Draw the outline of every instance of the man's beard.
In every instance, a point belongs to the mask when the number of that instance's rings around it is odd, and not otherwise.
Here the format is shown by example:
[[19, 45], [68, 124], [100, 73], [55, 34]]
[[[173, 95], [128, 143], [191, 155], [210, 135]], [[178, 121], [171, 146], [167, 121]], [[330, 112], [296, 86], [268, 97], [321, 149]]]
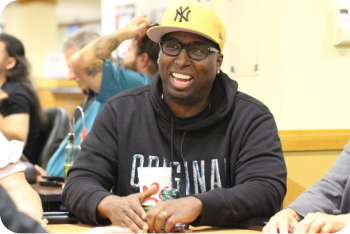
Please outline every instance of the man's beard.
[[134, 71], [137, 71], [136, 66], [136, 62], [134, 59], [134, 61], [126, 63], [125, 64], [123, 60], [122, 66], [123, 68]]

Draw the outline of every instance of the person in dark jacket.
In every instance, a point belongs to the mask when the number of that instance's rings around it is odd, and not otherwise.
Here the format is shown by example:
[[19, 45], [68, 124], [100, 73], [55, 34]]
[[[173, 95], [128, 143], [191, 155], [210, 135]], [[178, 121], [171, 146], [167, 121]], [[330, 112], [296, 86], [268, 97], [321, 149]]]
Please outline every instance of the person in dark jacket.
[[[101, 225], [110, 223], [128, 227], [134, 232], [146, 231], [151, 232], [169, 232], [176, 223], [225, 227], [252, 217], [271, 216], [281, 208], [286, 191], [286, 168], [276, 125], [272, 114], [266, 106], [254, 98], [239, 91], [237, 83], [220, 70], [223, 60], [222, 52], [225, 40], [225, 27], [213, 10], [196, 4], [185, 4], [167, 10], [164, 14], [160, 26], [150, 28], [147, 33], [151, 40], [160, 43], [161, 50], [158, 61], [159, 71], [155, 76], [151, 85], [129, 90], [115, 96], [108, 101], [99, 114], [90, 133], [82, 145], [82, 150], [69, 173], [62, 199], [68, 210], [90, 224]], [[160, 192], [153, 188], [140, 194], [136, 168], [145, 166], [173, 167], [173, 188], [178, 189], [183, 198], [159, 202], [146, 214], [141, 205], [144, 199]]]

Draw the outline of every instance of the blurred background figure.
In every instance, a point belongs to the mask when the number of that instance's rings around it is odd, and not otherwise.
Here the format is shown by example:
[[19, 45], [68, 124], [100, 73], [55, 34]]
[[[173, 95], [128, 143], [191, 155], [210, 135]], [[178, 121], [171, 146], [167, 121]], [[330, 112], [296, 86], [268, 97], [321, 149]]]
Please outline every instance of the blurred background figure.
[[[103, 105], [104, 104], [95, 100], [95, 93], [88, 87], [86, 83], [79, 78], [73, 71], [71, 67], [70, 57], [74, 54], [80, 49], [87, 44], [100, 36], [96, 31], [90, 28], [82, 28], [69, 36], [65, 39], [61, 47], [61, 50], [64, 54], [65, 60], [68, 67], [68, 79], [76, 81], [76, 82], [86, 96], [82, 103], [80, 105], [84, 113], [86, 131], [89, 131], [91, 128], [95, 118]], [[50, 175], [64, 177], [65, 149], [66, 144], [67, 146], [67, 138], [65, 138], [49, 160], [46, 170], [38, 165], [35, 165], [35, 168], [38, 174], [37, 181], [40, 180], [42, 175]], [[82, 116], [81, 112], [76, 109], [74, 113], [73, 118], [75, 123], [74, 130], [77, 144], [81, 144], [81, 135], [82, 131], [85, 131], [81, 117]]]
[[[84, 111], [86, 132], [90, 131], [96, 117], [105, 102], [111, 97], [125, 90], [151, 83], [152, 77], [158, 70], [157, 65], [157, 61], [159, 50], [158, 44], [151, 41], [145, 34], [145, 29], [142, 34], [138, 33], [136, 23], [140, 18], [135, 17], [126, 27], [109, 35], [98, 37], [87, 45], [85, 45], [96, 36], [96, 33], [91, 33], [91, 30], [83, 29], [78, 31], [67, 38], [63, 44], [62, 50], [65, 54], [67, 64], [70, 69], [69, 73], [69, 77], [76, 80], [80, 87], [88, 93], [88, 99], [82, 103]], [[49, 161], [46, 172], [36, 165], [39, 175], [47, 175], [64, 177], [65, 154], [64, 149], [67, 143], [67, 137]], [[124, 54], [124, 58], [121, 67], [112, 63], [111, 58], [111, 54], [125, 39], [131, 39], [128, 49]], [[80, 118], [75, 125], [76, 144], [80, 144], [82, 140], [80, 135], [83, 130], [82, 121]], [[120, 37], [122, 32], [127, 33], [129, 37]], [[102, 51], [103, 56], [96, 51]], [[119, 43], [113, 43], [113, 41], [118, 41]], [[80, 115], [80, 113], [75, 113], [75, 115]], [[98, 93], [96, 97], [94, 92]], [[94, 74], [93, 78], [90, 74]]]
[[25, 167], [19, 160], [22, 154], [24, 143], [20, 141], [14, 140], [10, 142], [4, 136], [0, 130], [0, 191], [1, 197], [0, 201], [1, 221], [7, 213], [13, 213], [13, 209], [10, 209], [10, 205], [5, 196], [3, 196], [3, 190], [5, 189], [15, 204], [17, 209], [25, 213], [30, 216], [38, 222], [40, 222], [43, 216], [43, 211], [40, 198], [37, 192], [33, 190], [26, 180], [24, 173]]
[[43, 147], [45, 133], [44, 131], [46, 122], [37, 96], [29, 76], [29, 67], [25, 55], [25, 50], [21, 41], [14, 37], [8, 34], [2, 33], [0, 36], [0, 89], [7, 94], [7, 98], [1, 101], [0, 112], [0, 130], [8, 140], [19, 140], [25, 142], [25, 147], [23, 151], [24, 156], [33, 164], [38, 163], [38, 157]]
[[[88, 108], [95, 99], [95, 93], [89, 88], [87, 84], [78, 77], [73, 71], [71, 66], [70, 57], [74, 54], [87, 44], [100, 36], [94, 29], [88, 28], [82, 28], [69, 36], [65, 39], [62, 45], [61, 50], [64, 54], [65, 59], [68, 69], [68, 80], [74, 80], [78, 85], [86, 96], [83, 102], [80, 106], [82, 107], [84, 111]], [[74, 116], [77, 121], [81, 114], [77, 111], [74, 111]]]
[[[157, 61], [160, 48], [158, 44], [150, 40], [146, 35], [146, 31], [149, 27], [149, 23], [144, 15], [132, 18], [130, 22], [124, 27], [110, 34], [100, 37], [81, 49], [78, 53], [71, 57], [71, 62], [72, 68], [79, 78], [85, 81], [91, 89], [98, 93], [97, 100], [105, 102], [113, 96], [125, 90], [151, 83], [153, 77], [158, 71]], [[109, 60], [111, 53], [119, 47], [125, 40], [129, 40], [128, 46], [123, 55], [123, 59], [120, 66], [114, 64]]]
[[263, 229], [264, 233], [333, 233], [341, 231], [348, 223], [350, 219], [350, 140], [329, 171], [324, 175], [322, 179], [313, 184], [310, 188], [305, 191], [293, 202], [286, 208], [274, 215]]

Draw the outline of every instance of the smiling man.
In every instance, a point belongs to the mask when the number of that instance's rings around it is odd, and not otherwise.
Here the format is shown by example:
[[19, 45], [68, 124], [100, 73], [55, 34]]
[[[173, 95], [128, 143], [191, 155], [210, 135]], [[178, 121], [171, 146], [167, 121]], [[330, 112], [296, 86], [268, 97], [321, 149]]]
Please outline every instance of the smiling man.
[[[73, 213], [88, 223], [97, 225], [107, 223], [128, 227], [135, 232], [145, 231], [152, 232], [170, 232], [177, 222], [222, 227], [253, 217], [270, 216], [280, 209], [286, 190], [286, 169], [276, 125], [273, 116], [264, 104], [252, 97], [238, 91], [238, 84], [220, 70], [223, 60], [223, 49], [225, 41], [225, 28], [221, 21], [213, 10], [196, 4], [186, 4], [168, 9], [164, 14], [160, 26], [150, 28], [147, 33], [151, 40], [159, 43], [161, 49], [158, 60], [159, 72], [155, 76], [152, 84], [121, 93], [108, 101], [98, 117], [92, 130], [82, 146], [82, 152], [70, 172], [63, 196], [64, 205]], [[138, 180], [135, 168], [145, 166], [173, 167], [173, 188], [178, 189], [183, 198], [160, 202], [146, 214], [141, 205], [142, 201], [157, 192], [153, 188], [143, 193], [139, 193]]]

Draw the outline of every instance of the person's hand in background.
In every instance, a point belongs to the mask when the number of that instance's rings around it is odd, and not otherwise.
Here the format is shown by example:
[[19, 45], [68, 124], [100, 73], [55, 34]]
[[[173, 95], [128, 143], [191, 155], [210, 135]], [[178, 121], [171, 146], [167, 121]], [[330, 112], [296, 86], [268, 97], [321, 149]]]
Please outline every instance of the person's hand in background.
[[46, 170], [41, 167], [40, 166], [35, 164], [34, 167], [37, 173], [36, 182], [37, 183], [41, 180], [43, 175], [46, 175]]
[[133, 18], [132, 19], [125, 27], [121, 29], [125, 34], [125, 39], [131, 39], [133, 38], [138, 39], [143, 37], [146, 33], [149, 26], [150, 26], [149, 23], [146, 18], [146, 15], [142, 14], [144, 15], [137, 16]]
[[300, 221], [296, 228], [295, 227], [294, 233], [333, 233], [341, 231], [347, 224], [349, 222], [350, 214], [338, 215], [331, 215], [318, 212], [316, 213], [310, 213], [307, 215], [305, 217], [302, 221]]
[[272, 233], [270, 234], [279, 233], [285, 233], [285, 234], [289, 233], [293, 233], [298, 224], [298, 223], [302, 218], [301, 216], [296, 213], [293, 209], [287, 208], [275, 214], [269, 221], [263, 229], [262, 231], [265, 233]]

